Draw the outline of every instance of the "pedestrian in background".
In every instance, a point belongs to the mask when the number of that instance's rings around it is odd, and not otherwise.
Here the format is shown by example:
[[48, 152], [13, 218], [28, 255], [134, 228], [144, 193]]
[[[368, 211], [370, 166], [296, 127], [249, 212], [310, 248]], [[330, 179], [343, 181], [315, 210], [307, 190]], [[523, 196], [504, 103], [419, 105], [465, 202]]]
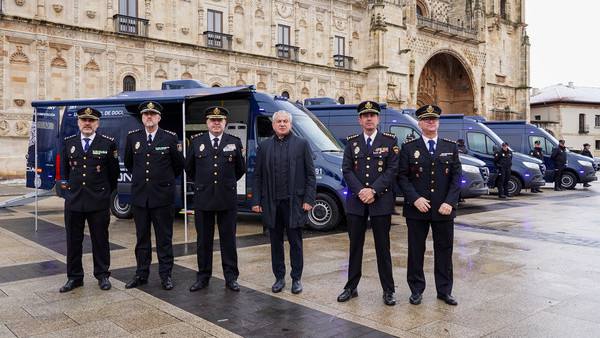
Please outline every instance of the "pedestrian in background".
[[[534, 157], [542, 161], [543, 164], [544, 158], [543, 150], [541, 147], [541, 141], [537, 139], [534, 143], [534, 148], [530, 151], [529, 155]], [[533, 193], [542, 193], [542, 190], [538, 187], [534, 188], [532, 188], [531, 191]]]
[[456, 143], [457, 143], [457, 148], [458, 146], [459, 153], [464, 154], [468, 154], [468, 150], [465, 144], [465, 143], [464, 139], [458, 139]]
[[117, 150], [113, 138], [97, 133], [100, 122], [101, 112], [93, 108], [86, 107], [77, 110], [79, 133], [65, 138], [61, 158], [60, 168], [63, 179], [67, 181], [67, 188], [65, 194], [64, 215], [67, 238], [67, 283], [59, 289], [61, 293], [70, 291], [77, 287], [83, 286], [84, 272], [82, 264], [82, 252], [85, 224], [87, 219], [92, 245], [94, 275], [101, 290], [108, 290], [112, 287], [109, 278], [110, 254], [108, 229], [110, 222], [110, 197], [112, 192], [116, 190], [118, 177], [120, 173]]
[[508, 143], [504, 142], [502, 144], [502, 148], [494, 152], [494, 163], [497, 169], [498, 173], [497, 186], [498, 184], [499, 198], [504, 199], [508, 197], [513, 197], [513, 195], [509, 193], [508, 188], [508, 183], [511, 176], [512, 156], [513, 156], [512, 152], [509, 148]]
[[566, 190], [562, 186], [562, 177], [565, 167], [567, 163], [567, 150], [565, 146], [565, 140], [559, 140], [559, 145], [552, 150], [551, 158], [554, 164], [554, 191], [561, 191]]

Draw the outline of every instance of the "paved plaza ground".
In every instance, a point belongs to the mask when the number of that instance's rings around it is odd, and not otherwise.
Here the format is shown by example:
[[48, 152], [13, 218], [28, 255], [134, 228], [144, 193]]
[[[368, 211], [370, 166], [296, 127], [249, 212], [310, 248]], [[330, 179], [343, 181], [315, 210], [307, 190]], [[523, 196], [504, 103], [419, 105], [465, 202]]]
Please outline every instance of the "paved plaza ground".
[[[358, 288], [359, 296], [343, 304], [335, 301], [347, 279], [348, 236], [344, 228], [328, 233], [305, 231], [303, 292], [297, 296], [290, 293], [291, 279], [282, 293], [273, 294], [270, 290], [273, 281], [268, 238], [263, 236], [260, 215], [239, 213], [237, 236], [241, 293], [226, 290], [222, 274], [218, 244], [215, 240], [214, 271], [208, 288], [192, 293], [187, 290], [195, 280], [196, 262], [193, 217], [189, 218], [186, 244], [183, 217], [176, 218], [174, 228], [175, 265], [173, 275], [174, 291], [163, 291], [159, 285], [157, 259], [154, 253], [149, 284], [136, 289], [125, 289], [124, 285], [135, 273], [135, 228], [132, 220], [110, 219], [112, 290], [101, 292], [92, 274], [91, 245], [87, 236], [84, 245], [85, 286], [63, 295], [57, 291], [66, 281], [66, 249], [62, 199], [52, 197], [39, 201], [38, 231], [34, 231], [35, 217], [34, 204], [0, 209], [0, 337], [42, 336], [46, 337], [131, 336], [149, 337], [244, 336], [374, 337], [385, 336], [416, 337], [599, 337], [600, 330], [600, 183], [594, 182], [591, 187], [559, 192], [544, 187], [542, 194], [525, 193], [515, 198], [499, 201], [496, 194], [468, 200], [460, 205], [455, 227], [454, 258], [454, 295], [460, 303], [455, 308], [437, 300], [434, 284], [431, 234], [425, 259], [427, 286], [422, 304], [415, 306], [408, 303], [410, 292], [406, 282], [407, 236], [405, 219], [401, 216], [392, 217], [391, 246], [397, 306], [384, 306], [378, 277], [372, 232], [368, 230], [363, 263], [363, 276]], [[0, 184], [0, 202], [28, 191], [20, 184]]]

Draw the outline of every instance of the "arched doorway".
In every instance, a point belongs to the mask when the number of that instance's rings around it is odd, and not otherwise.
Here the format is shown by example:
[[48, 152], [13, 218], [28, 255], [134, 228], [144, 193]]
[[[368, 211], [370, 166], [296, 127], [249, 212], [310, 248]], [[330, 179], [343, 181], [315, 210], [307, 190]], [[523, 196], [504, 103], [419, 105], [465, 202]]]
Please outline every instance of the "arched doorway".
[[444, 114], [455, 114], [474, 115], [474, 92], [470, 77], [460, 60], [448, 53], [441, 53], [435, 55], [427, 62], [420, 75], [417, 91], [417, 105], [420, 106], [433, 103], [439, 106]]

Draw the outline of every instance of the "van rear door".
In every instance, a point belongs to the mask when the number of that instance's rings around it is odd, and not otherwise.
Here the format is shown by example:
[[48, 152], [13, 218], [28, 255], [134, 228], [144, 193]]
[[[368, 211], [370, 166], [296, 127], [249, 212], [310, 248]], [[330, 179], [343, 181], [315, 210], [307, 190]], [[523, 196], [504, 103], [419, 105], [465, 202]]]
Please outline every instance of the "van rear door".
[[[54, 187], [60, 161], [59, 157], [60, 155], [57, 149], [60, 114], [60, 107], [56, 106], [47, 106], [43, 107], [36, 107], [30, 132], [30, 136], [28, 150], [26, 157], [27, 161], [26, 178], [26, 186], [30, 188], [35, 188], [36, 186], [41, 189], [49, 190]], [[36, 154], [36, 143], [37, 145], [37, 157]], [[37, 168], [36, 165], [36, 157], [37, 159]]]

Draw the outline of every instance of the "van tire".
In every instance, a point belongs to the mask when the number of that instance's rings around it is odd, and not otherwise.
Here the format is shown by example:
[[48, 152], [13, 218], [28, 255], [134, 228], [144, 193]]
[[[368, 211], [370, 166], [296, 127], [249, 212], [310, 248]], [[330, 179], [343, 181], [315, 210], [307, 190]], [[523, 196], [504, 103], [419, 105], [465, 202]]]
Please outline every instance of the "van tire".
[[119, 202], [118, 194], [117, 190], [112, 192], [110, 202], [110, 210], [114, 216], [120, 219], [128, 219], [132, 218], [133, 214], [131, 204], [123, 204]]
[[563, 174], [561, 178], [561, 186], [565, 188], [570, 190], [574, 189], [577, 183], [577, 179], [573, 173], [569, 172], [563, 172]]
[[517, 176], [513, 175], [509, 178], [508, 187], [508, 194], [515, 196], [519, 195], [522, 189], [522, 185], [520, 180]]
[[335, 198], [328, 194], [319, 192], [316, 195], [314, 206], [308, 213], [308, 227], [313, 230], [322, 231], [328, 231], [333, 229], [339, 225], [341, 219], [339, 206]]

